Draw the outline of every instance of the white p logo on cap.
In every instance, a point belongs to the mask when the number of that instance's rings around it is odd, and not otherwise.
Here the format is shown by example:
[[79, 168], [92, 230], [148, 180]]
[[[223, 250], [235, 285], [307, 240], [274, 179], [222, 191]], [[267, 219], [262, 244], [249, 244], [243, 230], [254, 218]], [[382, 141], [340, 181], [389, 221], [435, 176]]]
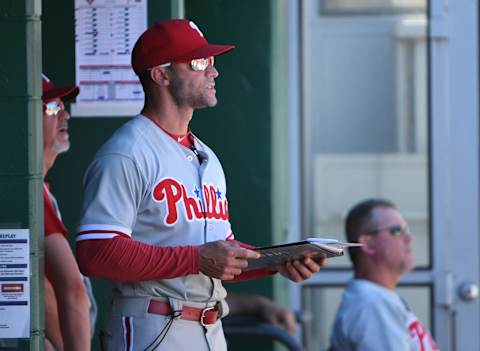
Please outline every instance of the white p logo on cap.
[[201, 37], [204, 37], [203, 33], [202, 33], [197, 25], [192, 21], [189, 22], [190, 27], [197, 31]]

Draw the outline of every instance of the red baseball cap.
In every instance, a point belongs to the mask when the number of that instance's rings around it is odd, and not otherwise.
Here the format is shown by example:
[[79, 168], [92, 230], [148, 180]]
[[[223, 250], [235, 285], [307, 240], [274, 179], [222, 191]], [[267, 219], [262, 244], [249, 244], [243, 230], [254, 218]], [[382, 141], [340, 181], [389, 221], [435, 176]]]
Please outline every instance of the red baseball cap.
[[231, 45], [214, 45], [208, 43], [203, 34], [195, 23], [191, 21], [183, 19], [167, 20], [157, 22], [140, 36], [133, 49], [131, 62], [133, 69], [138, 76], [149, 68], [162, 64], [170, 62], [187, 62], [193, 59], [216, 56], [231, 50], [236, 47]]
[[79, 86], [61, 87], [56, 87], [45, 74], [42, 74], [42, 100], [45, 102], [58, 98], [65, 100], [72, 99], [77, 96], [79, 92]]

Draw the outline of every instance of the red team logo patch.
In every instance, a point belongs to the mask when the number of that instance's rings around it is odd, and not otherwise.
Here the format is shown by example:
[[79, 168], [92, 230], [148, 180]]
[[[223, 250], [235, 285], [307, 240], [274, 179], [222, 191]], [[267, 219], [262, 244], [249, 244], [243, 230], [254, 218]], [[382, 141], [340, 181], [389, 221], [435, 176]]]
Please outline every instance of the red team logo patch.
[[[176, 223], [179, 217], [179, 212], [183, 210], [188, 221], [196, 219], [200, 220], [207, 219], [214, 219], [226, 221], [229, 219], [228, 206], [228, 202], [219, 188], [212, 185], [203, 185], [203, 189], [194, 188], [192, 192], [193, 196], [189, 196], [186, 187], [174, 179], [170, 178], [165, 178], [157, 183], [154, 188], [152, 194], [153, 200], [157, 202], [166, 202], [167, 214], [164, 221], [167, 225], [172, 225]], [[205, 210], [202, 209], [205, 204]]]

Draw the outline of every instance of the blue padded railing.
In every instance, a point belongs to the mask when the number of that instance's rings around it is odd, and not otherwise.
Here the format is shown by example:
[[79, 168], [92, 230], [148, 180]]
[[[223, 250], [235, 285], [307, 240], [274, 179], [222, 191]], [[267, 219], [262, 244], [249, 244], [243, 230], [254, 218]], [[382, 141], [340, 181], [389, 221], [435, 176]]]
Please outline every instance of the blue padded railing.
[[236, 315], [234, 316], [228, 316], [222, 319], [223, 328], [226, 338], [230, 336], [259, 336], [268, 338], [279, 342], [285, 346], [289, 351], [303, 351], [303, 347], [295, 338], [280, 327], [275, 325], [261, 322], [253, 316], [241, 315]]

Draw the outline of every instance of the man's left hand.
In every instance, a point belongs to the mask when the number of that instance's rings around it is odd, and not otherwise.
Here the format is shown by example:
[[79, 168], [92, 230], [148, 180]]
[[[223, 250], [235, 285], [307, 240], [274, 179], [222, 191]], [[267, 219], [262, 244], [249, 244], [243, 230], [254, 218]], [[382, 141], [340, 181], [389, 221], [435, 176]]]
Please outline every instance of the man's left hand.
[[327, 261], [326, 257], [317, 258], [313, 259], [308, 257], [301, 260], [288, 261], [283, 265], [276, 266], [276, 268], [280, 274], [291, 280], [295, 282], [300, 282], [310, 278], [312, 275], [320, 270], [320, 268], [326, 265]]

